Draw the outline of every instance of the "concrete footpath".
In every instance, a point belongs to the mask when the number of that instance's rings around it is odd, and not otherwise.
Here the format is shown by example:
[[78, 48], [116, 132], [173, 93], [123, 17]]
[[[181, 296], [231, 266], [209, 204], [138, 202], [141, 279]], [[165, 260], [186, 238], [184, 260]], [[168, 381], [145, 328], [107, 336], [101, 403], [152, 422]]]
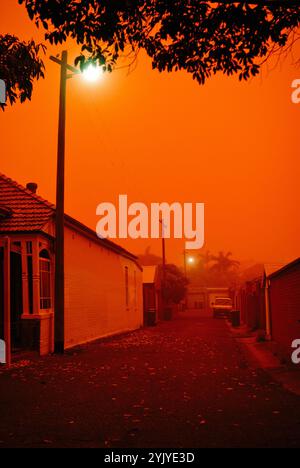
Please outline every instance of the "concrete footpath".
[[295, 394], [300, 396], [300, 365], [288, 364], [283, 364], [282, 361], [276, 352], [276, 345], [271, 342], [258, 342], [256, 334], [248, 332], [246, 327], [241, 326], [237, 328], [232, 327], [228, 321], [227, 323], [230, 331], [237, 341], [244, 349], [247, 356], [247, 360], [255, 367], [262, 369], [267, 372], [270, 377], [280, 384], [287, 390]]

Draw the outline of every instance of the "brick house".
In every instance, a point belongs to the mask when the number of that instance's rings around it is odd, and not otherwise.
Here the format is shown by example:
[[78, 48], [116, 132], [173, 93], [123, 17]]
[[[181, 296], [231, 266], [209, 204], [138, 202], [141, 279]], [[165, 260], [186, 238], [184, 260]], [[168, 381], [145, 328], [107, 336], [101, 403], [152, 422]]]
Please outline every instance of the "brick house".
[[[12, 348], [17, 349], [35, 349], [43, 355], [52, 352], [54, 347], [54, 296], [55, 234], [55, 207], [37, 195], [35, 184], [30, 184], [25, 188], [0, 173], [0, 339], [3, 338], [4, 322], [5, 273], [4, 264], [5, 253], [3, 239], [9, 239], [11, 303], [10, 311]], [[142, 269], [134, 255], [109, 240], [99, 239], [95, 232], [70, 216], [65, 216], [65, 349], [106, 336], [139, 328], [143, 323], [142, 284]]]
[[269, 276], [269, 288], [272, 338], [278, 346], [279, 352], [284, 356], [290, 359], [292, 342], [296, 339], [300, 339], [300, 259], [298, 259], [280, 269]]

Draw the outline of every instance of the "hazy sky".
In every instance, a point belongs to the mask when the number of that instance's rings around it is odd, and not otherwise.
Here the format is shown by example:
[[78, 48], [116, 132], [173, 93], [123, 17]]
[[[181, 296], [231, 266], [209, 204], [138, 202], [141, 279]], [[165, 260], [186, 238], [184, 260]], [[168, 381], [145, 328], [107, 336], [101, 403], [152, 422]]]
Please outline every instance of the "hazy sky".
[[[206, 247], [212, 251], [231, 250], [239, 259], [269, 262], [284, 262], [299, 257], [300, 145], [299, 139], [300, 107], [291, 103], [291, 82], [300, 76], [300, 69], [294, 66], [291, 57], [275, 69], [265, 68], [261, 76], [248, 83], [239, 83], [237, 79], [217, 76], [200, 87], [187, 73], [160, 74], [151, 70], [151, 64], [146, 57], [140, 56], [136, 70], [129, 75], [123, 70], [107, 76], [98, 84], [87, 84], [78, 77], [68, 82], [66, 212], [95, 229], [97, 218], [95, 214], [96, 207], [100, 202], [109, 201], [115, 202], [119, 194], [128, 194], [129, 202], [140, 201], [149, 204], [156, 201], [202, 202], [206, 204]], [[0, 114], [1, 158], [0, 171], [23, 184], [33, 180], [39, 184], [39, 194], [51, 201], [55, 201], [55, 185], [59, 68], [47, 59], [47, 78], [35, 84], [32, 102], [15, 106]], [[13, 33], [25, 39], [42, 37], [16, 0], [1, 0], [0, 33]], [[155, 254], [160, 252], [160, 241], [129, 240], [118, 242], [135, 253], [141, 253], [149, 244]], [[167, 241], [167, 256], [169, 261], [182, 262], [183, 241]], [[76, 54], [76, 47], [71, 45], [69, 49], [72, 57]], [[57, 53], [62, 52], [62, 46], [50, 51]]]

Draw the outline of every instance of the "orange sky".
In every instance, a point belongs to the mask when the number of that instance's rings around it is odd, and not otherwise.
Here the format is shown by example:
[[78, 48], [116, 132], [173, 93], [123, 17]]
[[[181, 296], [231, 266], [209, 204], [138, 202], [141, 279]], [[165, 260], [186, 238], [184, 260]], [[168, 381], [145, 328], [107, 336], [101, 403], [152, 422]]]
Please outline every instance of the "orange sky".
[[[103, 201], [116, 201], [118, 194], [128, 194], [130, 202], [141, 201], [149, 204], [156, 201], [202, 202], [206, 204], [206, 247], [212, 251], [230, 250], [241, 260], [272, 262], [284, 262], [299, 257], [300, 147], [299, 139], [300, 107], [292, 104], [290, 97], [292, 80], [300, 77], [300, 70], [294, 67], [291, 57], [273, 71], [265, 68], [262, 75], [249, 83], [239, 83], [235, 78], [215, 77], [201, 87], [185, 73], [161, 74], [152, 71], [150, 61], [141, 55], [136, 70], [128, 76], [125, 70], [115, 72], [96, 85], [87, 84], [78, 77], [68, 82], [67, 159], [66, 212], [95, 229], [97, 219], [95, 214], [96, 206]], [[32, 102], [15, 106], [0, 114], [1, 160], [0, 171], [23, 184], [33, 180], [39, 184], [39, 194], [51, 201], [55, 200], [55, 180], [59, 71], [58, 67], [47, 60], [47, 79], [36, 83]], [[16, 0], [1, 0], [0, 33], [13, 33], [25, 39], [42, 37]], [[155, 254], [160, 252], [160, 241], [128, 240], [119, 243], [135, 253], [141, 253], [149, 244]], [[171, 240], [167, 242], [167, 256], [169, 261], [182, 262], [183, 241]], [[70, 53], [73, 57], [77, 49], [71, 45]], [[57, 53], [61, 51], [60, 47], [50, 51]]]

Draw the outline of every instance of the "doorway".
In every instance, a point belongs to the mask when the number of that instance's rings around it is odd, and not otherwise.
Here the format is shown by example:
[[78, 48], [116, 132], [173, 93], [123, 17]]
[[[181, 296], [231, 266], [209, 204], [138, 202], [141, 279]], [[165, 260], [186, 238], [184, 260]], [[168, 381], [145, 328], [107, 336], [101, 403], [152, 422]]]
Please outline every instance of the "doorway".
[[[15, 252], [11, 252], [10, 259], [10, 266], [11, 270], [10, 274], [11, 296], [10, 294], [11, 304], [11, 339], [12, 349], [16, 350], [20, 349], [22, 344], [21, 325], [21, 318], [23, 311], [22, 282], [22, 262], [21, 255]], [[0, 339], [4, 339], [4, 249], [0, 247]]]

